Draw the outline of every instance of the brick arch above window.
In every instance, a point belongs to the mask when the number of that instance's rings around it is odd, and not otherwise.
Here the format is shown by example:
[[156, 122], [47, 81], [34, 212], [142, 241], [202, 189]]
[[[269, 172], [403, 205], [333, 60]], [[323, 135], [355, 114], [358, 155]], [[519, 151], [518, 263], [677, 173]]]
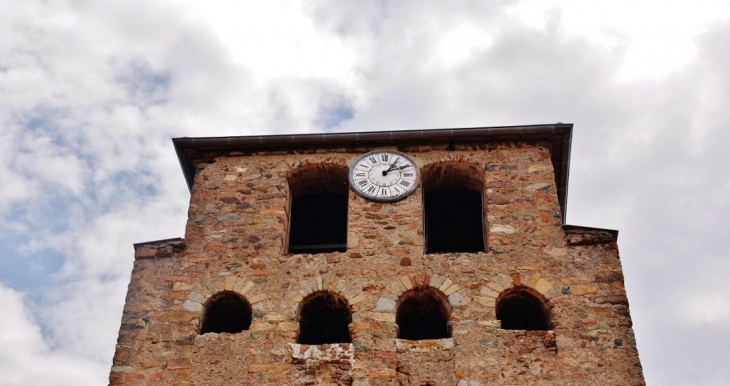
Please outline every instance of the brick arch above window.
[[232, 291], [223, 291], [214, 295], [207, 300], [204, 306], [204, 310], [200, 328], [200, 334], [211, 333], [237, 333], [249, 329], [252, 321], [252, 310], [251, 303], [244, 297]]

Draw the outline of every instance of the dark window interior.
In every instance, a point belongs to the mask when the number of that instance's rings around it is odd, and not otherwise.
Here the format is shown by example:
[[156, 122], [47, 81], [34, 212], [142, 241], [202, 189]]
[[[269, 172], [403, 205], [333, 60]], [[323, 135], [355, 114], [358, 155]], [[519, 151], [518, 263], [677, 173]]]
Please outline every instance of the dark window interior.
[[504, 295], [499, 301], [496, 309], [497, 317], [501, 322], [501, 328], [511, 330], [549, 330], [551, 327], [549, 313], [543, 302], [538, 298], [525, 290], [516, 290]]
[[425, 196], [426, 253], [460, 252], [484, 252], [484, 237], [482, 213], [482, 198], [480, 194], [470, 189], [440, 189], [429, 192]]
[[250, 304], [239, 296], [233, 293], [226, 292], [214, 299], [207, 305], [201, 331], [201, 335], [209, 332], [220, 333], [224, 332], [229, 333], [237, 333], [250, 328], [252, 313]]
[[338, 251], [342, 252], [346, 251], [347, 228], [347, 194], [324, 192], [300, 196], [294, 199], [291, 205], [289, 248], [289, 253], [317, 253]]
[[397, 310], [396, 321], [399, 327], [399, 337], [402, 339], [415, 340], [448, 338], [449, 334], [448, 330], [449, 312], [445, 306], [445, 302], [436, 294], [434, 289], [427, 287], [423, 288], [419, 287], [406, 292], [402, 297]]
[[324, 291], [318, 291], [305, 300], [300, 313], [300, 331], [298, 343], [314, 345], [351, 342], [348, 325], [351, 323], [351, 316], [349, 306], [345, 300], [340, 296], [330, 292]]

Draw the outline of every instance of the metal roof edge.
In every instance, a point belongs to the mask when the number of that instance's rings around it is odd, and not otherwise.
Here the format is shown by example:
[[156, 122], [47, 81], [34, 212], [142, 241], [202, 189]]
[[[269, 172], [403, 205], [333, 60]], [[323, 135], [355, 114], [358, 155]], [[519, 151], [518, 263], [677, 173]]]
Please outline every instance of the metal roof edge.
[[[190, 193], [194, 184], [195, 166], [185, 150], [208, 151], [263, 150], [277, 148], [306, 148], [327, 147], [335, 145], [353, 146], [374, 145], [386, 145], [402, 142], [442, 141], [515, 140], [554, 140], [556, 135], [560, 136], [558, 170], [560, 180], [556, 182], [561, 210], [561, 222], [565, 225], [567, 209], [568, 178], [573, 124], [560, 122], [553, 124], [459, 128], [447, 128], [382, 131], [322, 133], [216, 137], [187, 137], [171, 138]], [[555, 151], [556, 142], [552, 142]]]
[[617, 241], [619, 233], [619, 230], [592, 227], [563, 224], [563, 229], [567, 232], [605, 232], [611, 234], [614, 240]]

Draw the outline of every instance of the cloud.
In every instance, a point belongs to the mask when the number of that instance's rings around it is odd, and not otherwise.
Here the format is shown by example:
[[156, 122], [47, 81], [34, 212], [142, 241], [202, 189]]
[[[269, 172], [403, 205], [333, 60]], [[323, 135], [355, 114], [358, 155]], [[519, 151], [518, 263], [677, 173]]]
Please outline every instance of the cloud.
[[[23, 261], [0, 274], [0, 301], [8, 314], [0, 331], [3, 384], [102, 384], [109, 370], [132, 261], [132, 243], [184, 235], [188, 194], [169, 138], [181, 136], [209, 136], [574, 122], [568, 223], [621, 229], [620, 247], [640, 352], [649, 384], [725, 384], [730, 377], [723, 364], [729, 345], [722, 332], [730, 316], [730, 297], [722, 274], [728, 271], [726, 225], [730, 179], [726, 173], [730, 94], [729, 9], [723, 2], [712, 11], [672, 1], [660, 10], [633, 2], [594, 3], [515, 1], [490, 2], [382, 1], [293, 3], [272, 1], [257, 5], [232, 1], [123, 1], [93, 2], [55, 0], [0, 4], [0, 181], [0, 211], [4, 261]], [[36, 278], [51, 288], [20, 294], [8, 275], [27, 274], [40, 265]], [[9, 352], [11, 340], [20, 353]]]
[[61, 385], [104, 384], [106, 378], [103, 373], [108, 369], [104, 364], [87, 358], [74, 356], [66, 352], [53, 351], [45, 342], [41, 333], [41, 329], [24, 305], [23, 296], [0, 283], [0, 306], [3, 310], [3, 316], [0, 320], [0, 373], [4, 374], [0, 381], [0, 385], [15, 386], [37, 384]]

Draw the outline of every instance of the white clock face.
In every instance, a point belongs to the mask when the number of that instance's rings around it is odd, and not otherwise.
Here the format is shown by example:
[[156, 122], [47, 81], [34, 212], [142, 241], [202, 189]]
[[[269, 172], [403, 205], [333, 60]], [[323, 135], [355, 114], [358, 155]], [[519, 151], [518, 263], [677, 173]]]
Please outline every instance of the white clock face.
[[352, 165], [349, 178], [352, 188], [362, 197], [376, 201], [396, 201], [404, 198], [414, 191], [418, 182], [419, 172], [413, 161], [403, 154], [391, 151], [375, 151], [359, 157]]

